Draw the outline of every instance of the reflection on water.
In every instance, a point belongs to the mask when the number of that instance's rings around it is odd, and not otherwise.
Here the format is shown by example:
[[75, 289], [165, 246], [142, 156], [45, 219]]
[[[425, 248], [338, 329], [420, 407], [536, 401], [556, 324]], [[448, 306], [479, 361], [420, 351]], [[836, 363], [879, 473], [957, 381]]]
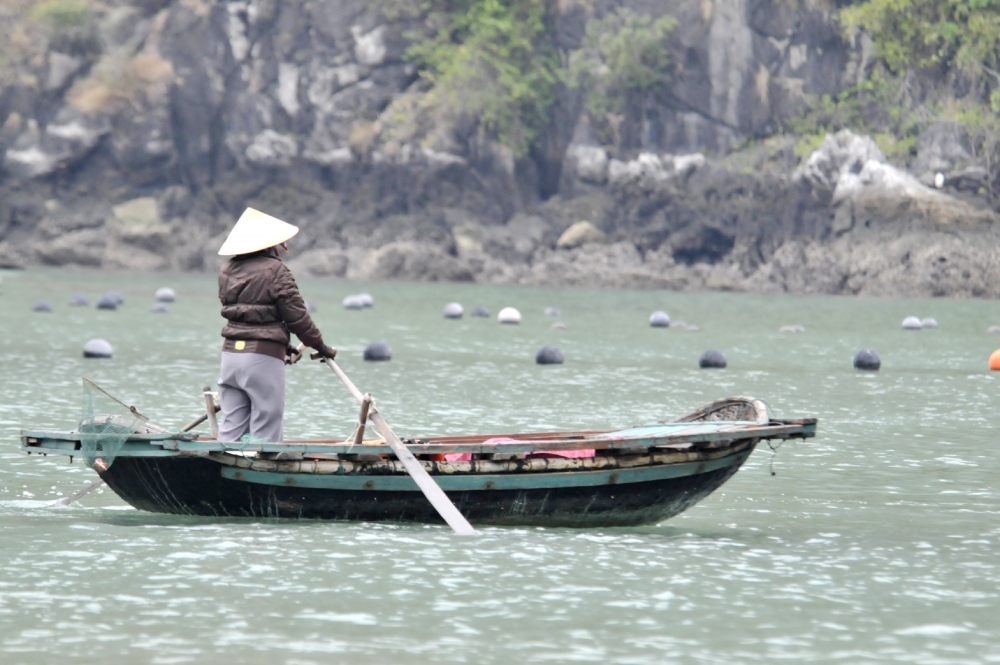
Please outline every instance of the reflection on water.
[[[619, 427], [677, 415], [715, 398], [739, 393], [761, 397], [778, 416], [820, 416], [819, 438], [784, 443], [775, 459], [765, 445], [729, 483], [700, 505], [663, 525], [628, 529], [484, 529], [477, 539], [457, 539], [442, 527], [191, 518], [138, 513], [105, 489], [66, 509], [47, 504], [91, 482], [94, 473], [61, 457], [28, 458], [17, 450], [19, 428], [71, 429], [78, 417], [83, 374], [162, 424], [179, 427], [200, 413], [200, 388], [217, 378], [220, 322], [212, 276], [152, 276], [33, 271], [5, 274], [0, 290], [0, 558], [0, 654], [4, 663], [162, 662], [321, 663], [581, 661], [639, 663], [818, 661], [964, 663], [1000, 660], [997, 462], [997, 379], [986, 371], [986, 357], [1000, 342], [984, 330], [1000, 321], [997, 303], [883, 300], [350, 283], [306, 280], [301, 284], [327, 340], [341, 349], [342, 366], [362, 389], [374, 392], [386, 417], [402, 435]], [[288, 436], [347, 436], [357, 409], [331, 372], [315, 362], [289, 370]], [[493, 319], [444, 320], [440, 308], [449, 301], [521, 309], [520, 327], [499, 326]], [[73, 292], [94, 297], [114, 287], [126, 295], [126, 304], [116, 312], [65, 306]], [[647, 316], [657, 308], [699, 326], [700, 333], [648, 328]], [[883, 372], [865, 375], [851, 369], [851, 357], [864, 346], [882, 354]], [[111, 361], [84, 361], [81, 345], [93, 336], [109, 339], [117, 351]], [[359, 359], [365, 343], [387, 340], [395, 352], [391, 363], [365, 364]], [[154, 289], [167, 283], [179, 293], [170, 315], [149, 314]], [[729, 370], [698, 371], [696, 358], [709, 346], [726, 350]], [[375, 294], [375, 309], [349, 313], [338, 307], [343, 296], [361, 290]], [[559, 344], [568, 358], [563, 366], [536, 366], [533, 354], [545, 343]], [[899, 322], [908, 314], [937, 317], [939, 330], [902, 332]], [[45, 298], [55, 306], [52, 314], [30, 313], [30, 302]], [[780, 324], [805, 324], [806, 334], [778, 334]], [[558, 319], [541, 315], [547, 305], [563, 310]]]

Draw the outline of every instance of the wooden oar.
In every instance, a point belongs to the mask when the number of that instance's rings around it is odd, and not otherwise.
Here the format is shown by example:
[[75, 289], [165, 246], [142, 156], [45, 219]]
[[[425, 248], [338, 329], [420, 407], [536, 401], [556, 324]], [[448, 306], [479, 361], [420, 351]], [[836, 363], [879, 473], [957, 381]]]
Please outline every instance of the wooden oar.
[[[66, 498], [58, 500], [49, 504], [50, 506], [69, 505], [101, 486], [106, 482], [100, 479], [83, 489]], [[207, 412], [184, 427], [181, 431], [186, 432], [192, 430], [203, 422], [208, 418], [208, 412]], [[216, 411], [221, 410], [217, 406]]]
[[[382, 417], [375, 404], [370, 404], [368, 418], [385, 440], [423, 493], [446, 522], [458, 535], [474, 535], [476, 532], [470, 524], [427, 472], [422, 465], [402, 442]], [[324, 362], [333, 370], [360, 404], [364, 404], [366, 398], [333, 360], [329, 358], [323, 358]], [[312, 358], [317, 359], [319, 354], [313, 354]]]

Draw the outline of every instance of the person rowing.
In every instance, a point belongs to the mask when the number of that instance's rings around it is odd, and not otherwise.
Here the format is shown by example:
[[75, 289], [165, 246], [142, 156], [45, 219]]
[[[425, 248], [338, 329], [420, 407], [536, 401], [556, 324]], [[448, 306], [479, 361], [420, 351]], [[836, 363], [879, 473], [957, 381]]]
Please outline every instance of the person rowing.
[[219, 429], [219, 441], [236, 443], [248, 434], [254, 441], [283, 442], [283, 418], [285, 403], [285, 365], [298, 359], [300, 354], [290, 343], [292, 334], [324, 358], [335, 359], [336, 349], [325, 344], [321, 334], [309, 314], [292, 273], [279, 257], [279, 246], [288, 254], [287, 241], [298, 233], [299, 228], [252, 208], [247, 208], [219, 250], [218, 255], [231, 257], [221, 269], [219, 277], [219, 296], [222, 306], [221, 314], [227, 322], [221, 334], [224, 338], [220, 375], [218, 383], [222, 418]]

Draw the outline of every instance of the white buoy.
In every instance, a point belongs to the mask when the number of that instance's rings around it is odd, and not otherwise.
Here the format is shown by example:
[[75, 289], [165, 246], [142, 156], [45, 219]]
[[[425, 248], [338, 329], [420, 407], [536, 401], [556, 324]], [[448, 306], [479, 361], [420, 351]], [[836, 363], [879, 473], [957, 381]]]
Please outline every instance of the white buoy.
[[504, 307], [498, 314], [498, 322], [502, 324], [519, 324], [521, 321], [521, 315], [519, 311], [512, 307]]
[[932, 317], [927, 317], [921, 320], [921, 328], [938, 328], [939, 326], [938, 322]]
[[446, 305], [443, 310], [443, 314], [444, 318], [453, 319], [461, 319], [464, 313], [464, 309], [460, 303], [452, 302]]
[[663, 311], [654, 311], [649, 318], [649, 325], [652, 327], [661, 327], [666, 328], [670, 326], [670, 319], [668, 314]]
[[343, 307], [347, 309], [359, 309], [372, 308], [374, 304], [373, 298], [370, 294], [364, 293], [349, 295], [343, 299]]
[[922, 329], [921, 321], [918, 317], [914, 316], [908, 316], [903, 320], [902, 325], [903, 330], [918, 330]]
[[111, 358], [113, 355], [113, 348], [111, 344], [105, 340], [99, 338], [90, 340], [84, 346], [82, 355], [86, 358]]
[[171, 303], [176, 301], [176, 294], [174, 290], [168, 287], [162, 287], [155, 292], [155, 298], [158, 302]]

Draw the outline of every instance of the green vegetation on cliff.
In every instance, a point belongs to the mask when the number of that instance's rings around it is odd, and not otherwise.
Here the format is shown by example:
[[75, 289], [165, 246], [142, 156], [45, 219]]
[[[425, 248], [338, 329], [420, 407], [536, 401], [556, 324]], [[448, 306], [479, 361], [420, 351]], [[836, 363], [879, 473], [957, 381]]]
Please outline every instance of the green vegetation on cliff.
[[845, 29], [861, 28], [870, 36], [886, 66], [897, 75], [911, 69], [934, 70], [944, 73], [959, 73], [977, 82], [987, 73], [993, 81], [1000, 75], [996, 72], [1000, 51], [1000, 0], [868, 0], [843, 9], [839, 17]]
[[582, 46], [570, 55], [566, 79], [570, 86], [585, 91], [586, 109], [598, 123], [613, 129], [625, 108], [631, 104], [642, 105], [646, 96], [660, 86], [667, 84], [671, 77], [671, 60], [668, 39], [679, 23], [671, 16], [656, 18], [622, 9], [588, 23]]
[[546, 20], [548, 9], [546, 0], [423, 0], [419, 2], [398, 2], [390, 10], [420, 18], [425, 30], [407, 51], [407, 57], [419, 66], [421, 74], [432, 87], [425, 94], [421, 104], [434, 115], [475, 117], [486, 133], [518, 154], [525, 153], [549, 117], [549, 110], [555, 99], [553, 88], [558, 81], [559, 59], [546, 41]]
[[623, 8], [588, 21], [582, 47], [562, 55], [552, 43], [553, 13], [559, 8], [550, 0], [396, 0], [389, 3], [388, 14], [419, 19], [424, 30], [409, 34], [415, 40], [406, 57], [417, 64], [427, 87], [418, 99], [399, 102], [387, 117], [401, 139], [421, 131], [411, 116], [417, 114], [462, 124], [462, 117], [475, 120], [488, 137], [511, 149], [515, 155], [524, 155], [549, 123], [560, 85], [584, 89], [587, 110], [602, 123], [612, 120], [629, 104], [670, 79], [669, 35], [678, 23], [670, 16], [655, 19]]
[[994, 198], [1000, 182], [1000, 167], [996, 155], [1000, 147], [1000, 45], [1000, 0], [865, 0], [841, 9], [838, 18], [846, 39], [853, 40], [862, 33], [872, 40], [876, 58], [868, 64], [859, 82], [835, 95], [826, 95], [812, 100], [799, 116], [789, 119], [786, 126], [801, 138], [796, 151], [801, 156], [811, 151], [828, 131], [848, 128], [872, 135], [889, 158], [905, 165], [915, 153], [916, 136], [929, 125], [941, 120], [959, 123], [968, 133], [973, 156], [982, 161], [989, 174], [982, 191]]

